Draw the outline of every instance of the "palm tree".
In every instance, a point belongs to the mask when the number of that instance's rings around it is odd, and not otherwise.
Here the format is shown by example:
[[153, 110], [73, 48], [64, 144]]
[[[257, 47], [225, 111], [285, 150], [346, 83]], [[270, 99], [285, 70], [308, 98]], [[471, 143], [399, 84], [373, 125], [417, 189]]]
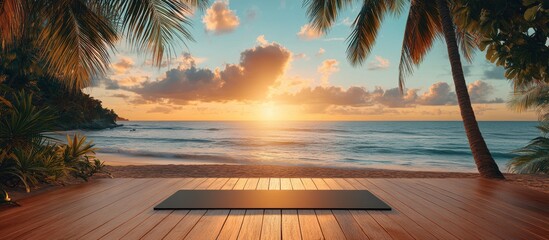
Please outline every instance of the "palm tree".
[[[115, 51], [115, 43], [122, 38], [126, 38], [130, 46], [137, 50], [146, 50], [152, 53], [153, 63], [159, 66], [167, 54], [168, 60], [175, 51], [176, 43], [185, 43], [184, 40], [193, 40], [187, 28], [190, 24], [188, 16], [192, 14], [193, 8], [203, 8], [207, 6], [208, 0], [40, 0], [0, 0], [0, 51], [12, 54], [19, 52], [18, 59], [13, 64], [18, 63], [20, 71], [28, 69], [30, 65], [40, 65], [42, 71], [63, 81], [70, 87], [79, 89], [90, 85], [92, 78], [104, 75], [109, 66], [111, 51]], [[13, 73], [9, 78], [25, 78], [28, 72]], [[1, 59], [6, 62], [14, 59]]]
[[[465, 57], [469, 60], [471, 56], [471, 52], [476, 45], [474, 35], [455, 27], [447, 0], [411, 0], [410, 8], [405, 30], [399, 69], [399, 88], [403, 92], [405, 76], [412, 73], [413, 67], [419, 64], [432, 46], [435, 39], [441, 37], [445, 39], [453, 76], [454, 83], [465, 130], [468, 140], [478, 171], [482, 177], [500, 179], [504, 178], [493, 158], [481, 134], [469, 97], [461, 63], [458, 42]], [[387, 14], [400, 14], [407, 1], [403, 0], [364, 0], [361, 9], [352, 25], [353, 29], [348, 39], [349, 43], [347, 50], [347, 57], [353, 65], [360, 65], [369, 54], [375, 42], [380, 25]], [[327, 32], [336, 21], [339, 11], [352, 4], [354, 0], [305, 0], [304, 4], [307, 8], [307, 13], [313, 27], [322, 32]]]

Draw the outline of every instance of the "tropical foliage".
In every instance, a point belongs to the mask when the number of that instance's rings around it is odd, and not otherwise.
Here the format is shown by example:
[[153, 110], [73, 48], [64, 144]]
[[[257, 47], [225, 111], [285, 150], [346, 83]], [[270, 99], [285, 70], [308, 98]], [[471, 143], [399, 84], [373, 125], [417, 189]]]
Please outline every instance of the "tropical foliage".
[[518, 156], [514, 158], [509, 162], [508, 167], [510, 172], [525, 174], [523, 173], [538, 173], [549, 174], [549, 123], [544, 121], [538, 128], [542, 133], [542, 135], [538, 137], [531, 140], [529, 144], [521, 148], [514, 151]]
[[542, 132], [541, 136], [537, 137], [530, 141], [530, 143], [523, 147], [514, 151], [518, 156], [512, 159], [508, 164], [509, 171], [517, 173], [540, 173], [549, 174], [549, 83], [541, 83], [537, 86], [532, 86], [527, 89], [516, 92], [514, 98], [510, 101], [510, 105], [519, 111], [523, 111], [529, 109], [533, 109], [537, 111], [540, 117], [540, 124], [537, 128]]
[[480, 39], [480, 48], [486, 52], [486, 59], [498, 66], [505, 68], [505, 77], [511, 80], [514, 87], [514, 95], [509, 105], [521, 112], [530, 109], [536, 110], [539, 114], [540, 120], [539, 128], [542, 132], [542, 136], [535, 138], [526, 146], [515, 151], [519, 156], [511, 160], [508, 166], [510, 171], [520, 173], [547, 173], [549, 145], [547, 143], [549, 115], [549, 48], [547, 42], [549, 38], [549, 2], [544, 0], [491, 0], [487, 1], [455, 0], [453, 10], [457, 25], [468, 30], [477, 32]]
[[102, 171], [103, 163], [95, 158], [93, 144], [86, 142], [86, 138], [76, 135], [65, 144], [44, 134], [53, 129], [55, 117], [49, 109], [45, 108], [40, 109], [32, 104], [32, 95], [23, 91], [13, 95], [13, 102], [0, 106], [0, 185], [5, 201], [10, 201], [9, 196], [6, 191], [7, 188], [15, 188], [22, 185], [28, 193], [32, 187], [40, 183], [50, 183], [59, 182], [69, 175], [86, 180], [95, 173]]
[[12, 86], [14, 82], [29, 79], [28, 75], [37, 73], [62, 80], [69, 87], [79, 89], [90, 85], [92, 78], [99, 78], [104, 75], [110, 64], [110, 52], [115, 50], [114, 45], [124, 37], [134, 49], [151, 52], [153, 63], [160, 65], [165, 56], [171, 57], [179, 43], [184, 43], [184, 39], [193, 40], [187, 28], [191, 24], [187, 16], [191, 15], [194, 7], [204, 8], [208, 2], [204, 0], [60, 0], [56, 1], [44, 0], [1, 0], [0, 5], [0, 49], [6, 54], [0, 61], [9, 63], [16, 70], [2, 77]]
[[495, 64], [505, 68], [505, 77], [512, 80], [515, 90], [519, 91], [539, 83], [549, 83], [549, 46], [546, 41], [549, 37], [549, 1], [541, 0], [492, 0], [486, 1], [464, 0], [455, 0], [453, 11], [458, 26], [478, 33], [480, 38], [480, 48], [486, 52], [486, 59]]
[[70, 90], [65, 88], [58, 80], [42, 77], [35, 81], [30, 81], [23, 87], [19, 89], [14, 87], [10, 87], [4, 84], [0, 83], [0, 99], [7, 100], [3, 103], [9, 103], [9, 100], [14, 101], [13, 97], [11, 93], [23, 90], [28, 93], [33, 95], [32, 101], [32, 105], [39, 109], [48, 109], [49, 112], [55, 113], [56, 117], [52, 121], [54, 131], [55, 130], [86, 129], [97, 129], [110, 128], [118, 126], [116, 123], [118, 116], [114, 111], [103, 107], [101, 101], [95, 99], [79, 90]]
[[461, 57], [458, 49], [461, 48], [462, 54], [466, 59], [470, 60], [478, 38], [474, 33], [459, 25], [455, 24], [454, 19], [449, 10], [449, 6], [452, 1], [442, 0], [416, 0], [412, 1], [400, 0], [368, 1], [340, 0], [305, 0], [304, 4], [307, 8], [307, 14], [313, 27], [320, 32], [326, 32], [334, 25], [340, 11], [358, 1], [361, 7], [352, 25], [352, 30], [348, 40], [347, 56], [352, 64], [358, 65], [364, 62], [374, 45], [381, 23], [387, 15], [397, 15], [401, 13], [406, 4], [410, 2], [410, 8], [405, 29], [399, 71], [399, 86], [402, 93], [404, 89], [405, 77], [413, 72], [413, 67], [419, 65], [437, 38], [444, 38], [446, 44], [451, 65], [453, 78], [461, 114], [469, 143], [478, 170], [481, 176], [489, 178], [504, 178], [493, 158], [481, 134], [469, 97], [461, 63]]

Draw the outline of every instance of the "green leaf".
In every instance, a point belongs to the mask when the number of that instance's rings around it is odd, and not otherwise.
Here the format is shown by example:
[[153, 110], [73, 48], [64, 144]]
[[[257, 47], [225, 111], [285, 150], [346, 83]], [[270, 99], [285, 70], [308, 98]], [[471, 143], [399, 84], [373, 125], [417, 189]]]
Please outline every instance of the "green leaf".
[[524, 16], [525, 20], [529, 21], [533, 21], [536, 17], [536, 15], [540, 7], [541, 6], [538, 5], [531, 7], [526, 10], [524, 14]]

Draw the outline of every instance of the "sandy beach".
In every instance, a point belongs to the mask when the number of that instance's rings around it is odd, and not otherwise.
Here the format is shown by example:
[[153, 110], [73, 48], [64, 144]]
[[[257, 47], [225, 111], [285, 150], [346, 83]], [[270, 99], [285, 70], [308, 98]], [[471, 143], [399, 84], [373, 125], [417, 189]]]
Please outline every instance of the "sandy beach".
[[[133, 157], [116, 154], [101, 154], [100, 157], [107, 165], [106, 170], [115, 178], [175, 178], [190, 177], [194, 178], [207, 177], [223, 177], [227, 178], [250, 177], [266, 177], [289, 178], [299, 177], [318, 178], [479, 178], [479, 173], [453, 172], [429, 171], [418, 171], [396, 170], [369, 168], [362, 168], [358, 169], [325, 167], [293, 166], [261, 165], [250, 165], [220, 164], [195, 161], [187, 161], [183, 164], [179, 161], [161, 158], [155, 159], [144, 157]], [[549, 177], [545, 175], [531, 175], [505, 174], [508, 182], [528, 187], [540, 191], [549, 193]], [[107, 175], [101, 174], [96, 177], [110, 177]], [[151, 166], [150, 162], [159, 163]]]

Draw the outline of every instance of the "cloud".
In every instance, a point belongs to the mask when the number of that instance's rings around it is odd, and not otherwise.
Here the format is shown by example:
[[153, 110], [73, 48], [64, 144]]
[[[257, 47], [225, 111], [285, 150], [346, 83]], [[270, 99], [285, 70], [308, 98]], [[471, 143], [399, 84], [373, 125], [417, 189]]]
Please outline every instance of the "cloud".
[[160, 113], [167, 114], [171, 113], [175, 110], [178, 110], [182, 108], [178, 107], [180, 108], [175, 107], [157, 106], [153, 108], [152, 108], [147, 111], [147, 113]]
[[503, 103], [504, 101], [503, 99], [499, 98], [497, 98], [490, 100], [487, 99], [487, 96], [491, 95], [493, 91], [493, 86], [492, 86], [487, 83], [483, 81], [478, 80], [468, 85], [468, 90], [471, 101], [471, 102], [476, 103]]
[[375, 59], [372, 61], [368, 63], [367, 69], [372, 70], [380, 70], [389, 68], [390, 64], [389, 60], [386, 59], [380, 56], [375, 56]]
[[234, 101], [262, 100], [266, 98], [270, 87], [274, 85], [277, 79], [283, 75], [291, 59], [291, 52], [282, 46], [276, 43], [272, 43], [267, 45], [254, 47], [246, 50], [241, 53], [241, 60], [239, 64], [226, 64], [222, 70], [218, 69], [212, 70], [205, 68], [198, 68], [194, 65], [184, 69], [181, 68], [168, 70], [165, 78], [158, 81], [147, 81], [136, 87], [127, 87], [126, 90], [140, 94], [145, 100], [152, 101], [160, 101], [167, 100], [173, 103], [180, 104], [187, 104], [192, 101], [201, 101], [208, 102], [215, 101], [222, 102], [236, 100]]
[[120, 89], [120, 84], [119, 86], [118, 81], [111, 79], [113, 78], [106, 77], [100, 80], [100, 81], [105, 88], [105, 89], [110, 90], [115, 90]]
[[304, 53], [298, 53], [300, 54], [296, 54], [294, 55], [295, 59], [305, 59], [307, 60], [308, 58], [306, 54]]
[[115, 63], [112, 64], [111, 67], [114, 70], [115, 74], [124, 74], [128, 72], [128, 70], [134, 67], [134, 62], [132, 58], [126, 57], [121, 57], [120, 60]]
[[203, 16], [202, 21], [205, 25], [205, 29], [216, 34], [222, 34], [231, 32], [239, 26], [240, 22], [238, 17], [234, 11], [228, 8], [229, 2], [227, 1], [217, 0], [219, 1], [214, 2], [211, 7], [206, 10], [206, 14]]
[[445, 82], [437, 82], [431, 86], [427, 92], [420, 96], [417, 102], [422, 105], [453, 105], [457, 104], [457, 100], [455, 92], [452, 92], [449, 84]]
[[373, 101], [383, 105], [391, 108], [395, 108], [410, 107], [415, 105], [418, 98], [417, 89], [410, 89], [405, 92], [405, 94], [401, 94], [399, 88], [393, 88], [384, 90], [380, 87], [376, 87], [372, 94]]
[[330, 114], [345, 115], [375, 115], [394, 114], [398, 114], [402, 112], [395, 109], [388, 109], [382, 106], [376, 106], [364, 108], [365, 107], [359, 107], [339, 106], [333, 106], [326, 109], [326, 113]]
[[331, 75], [336, 72], [339, 71], [339, 62], [335, 59], [326, 59], [328, 60], [324, 60], [321, 64], [317, 69], [317, 70], [322, 76], [321, 81], [323, 85], [327, 85], [328, 84], [328, 80]]
[[505, 69], [499, 66], [490, 66], [484, 70], [483, 74], [483, 78], [486, 79], [506, 79], [505, 74]]
[[[457, 105], [457, 100], [456, 95], [448, 84], [444, 82], [434, 83], [425, 93], [418, 95], [419, 89], [409, 89], [402, 95], [397, 87], [384, 90], [380, 87], [376, 87], [373, 91], [369, 91], [362, 87], [350, 87], [346, 89], [340, 87], [330, 86], [305, 87], [294, 93], [284, 93], [273, 96], [273, 99], [281, 103], [305, 106], [307, 111], [317, 113], [322, 112], [327, 113], [329, 109], [334, 109], [333, 106], [352, 107], [346, 109], [355, 113], [358, 107], [380, 106], [382, 108], [412, 108], [418, 106], [434, 106]], [[499, 103], [503, 101], [499, 97], [492, 100], [486, 100], [486, 96], [490, 94], [490, 90], [491, 86], [481, 81], [478, 81], [469, 85], [472, 103], [479, 104]], [[390, 109], [385, 112], [395, 112]], [[366, 111], [371, 113], [371, 109]], [[344, 109], [340, 108], [343, 112]]]
[[300, 30], [297, 34], [298, 37], [304, 40], [311, 40], [319, 38], [324, 35], [323, 34], [323, 33], [316, 30], [309, 24], [306, 24], [302, 26]]
[[297, 92], [292, 94], [288, 93], [283, 94], [273, 97], [278, 101], [283, 103], [299, 105], [312, 105], [327, 106], [331, 105], [352, 106], [363, 106], [368, 104], [370, 95], [368, 91], [361, 87], [351, 87], [347, 89], [333, 86], [324, 87], [319, 86], [314, 88], [309, 87], [303, 88]]
[[353, 21], [348, 17], [344, 18], [340, 23], [340, 25], [351, 26], [353, 23]]
[[346, 39], [342, 37], [333, 37], [335, 38], [331, 38], [323, 39], [323, 41], [331, 42], [332, 41], [343, 41]]
[[129, 99], [127, 98], [131, 97], [125, 94], [113, 94], [109, 96], [112, 97], [125, 99]]
[[268, 41], [266, 40], [264, 35], [259, 35], [256, 39], [257, 42], [261, 45], [267, 45], [268, 43]]
[[320, 48], [316, 54], [316, 56], [321, 56], [326, 53], [325, 49], [321, 48]]

